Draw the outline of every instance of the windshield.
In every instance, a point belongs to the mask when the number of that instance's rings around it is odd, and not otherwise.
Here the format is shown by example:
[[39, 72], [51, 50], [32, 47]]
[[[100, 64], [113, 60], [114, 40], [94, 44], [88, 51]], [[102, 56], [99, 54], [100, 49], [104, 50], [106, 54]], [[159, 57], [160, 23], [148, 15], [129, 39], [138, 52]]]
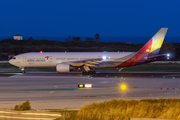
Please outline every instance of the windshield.
[[12, 57], [9, 59], [16, 59], [16, 57]]

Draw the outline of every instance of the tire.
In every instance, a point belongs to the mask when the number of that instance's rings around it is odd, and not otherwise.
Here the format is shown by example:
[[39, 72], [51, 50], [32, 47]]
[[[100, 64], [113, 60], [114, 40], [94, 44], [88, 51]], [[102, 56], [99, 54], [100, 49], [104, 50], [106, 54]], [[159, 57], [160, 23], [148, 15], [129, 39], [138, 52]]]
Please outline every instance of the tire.
[[96, 71], [92, 71], [92, 74], [96, 74]]
[[85, 71], [84, 72], [83, 70], [82, 75], [85, 75]]
[[93, 74], [93, 71], [90, 71], [88, 72], [90, 76], [91, 75]]

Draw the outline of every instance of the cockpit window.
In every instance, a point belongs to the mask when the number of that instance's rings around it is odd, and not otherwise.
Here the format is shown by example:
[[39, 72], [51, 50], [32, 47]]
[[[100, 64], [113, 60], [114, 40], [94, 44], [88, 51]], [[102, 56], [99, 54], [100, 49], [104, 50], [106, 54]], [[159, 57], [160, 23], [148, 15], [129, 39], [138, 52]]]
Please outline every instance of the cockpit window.
[[8, 60], [15, 59], [16, 59], [16, 57], [10, 56], [8, 59]]

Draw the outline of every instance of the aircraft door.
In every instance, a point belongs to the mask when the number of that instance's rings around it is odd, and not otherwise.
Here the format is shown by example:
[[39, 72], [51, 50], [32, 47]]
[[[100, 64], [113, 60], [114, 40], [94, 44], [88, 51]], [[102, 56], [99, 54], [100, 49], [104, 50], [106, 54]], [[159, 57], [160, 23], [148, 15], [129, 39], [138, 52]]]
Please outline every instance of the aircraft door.
[[23, 56], [23, 62], [26, 62], [27, 61], [27, 57], [25, 56]]
[[53, 61], [53, 57], [51, 56], [49, 56], [49, 62], [52, 62]]

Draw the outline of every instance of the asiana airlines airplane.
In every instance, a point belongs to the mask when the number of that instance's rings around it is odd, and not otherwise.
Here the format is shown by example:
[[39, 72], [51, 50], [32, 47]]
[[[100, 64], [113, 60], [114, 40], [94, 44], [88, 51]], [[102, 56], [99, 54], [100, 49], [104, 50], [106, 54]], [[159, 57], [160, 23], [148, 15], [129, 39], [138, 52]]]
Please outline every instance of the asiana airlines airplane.
[[63, 73], [64, 72], [70, 72], [70, 71], [78, 69], [83, 68], [86, 70], [81, 73], [84, 74], [96, 74], [94, 73], [96, 72], [91, 69], [102, 68], [122, 68], [127, 67], [144, 64], [147, 63], [160, 60], [164, 60], [168, 58], [170, 54], [159, 54], [160, 49], [164, 40], [168, 28], [161, 28], [141, 49], [137, 52], [34, 52], [26, 53], [15, 56], [9, 60], [9, 63], [13, 65], [17, 66], [21, 69], [24, 74], [25, 72], [24, 68], [45, 68], [52, 67], [56, 68], [57, 72]]

